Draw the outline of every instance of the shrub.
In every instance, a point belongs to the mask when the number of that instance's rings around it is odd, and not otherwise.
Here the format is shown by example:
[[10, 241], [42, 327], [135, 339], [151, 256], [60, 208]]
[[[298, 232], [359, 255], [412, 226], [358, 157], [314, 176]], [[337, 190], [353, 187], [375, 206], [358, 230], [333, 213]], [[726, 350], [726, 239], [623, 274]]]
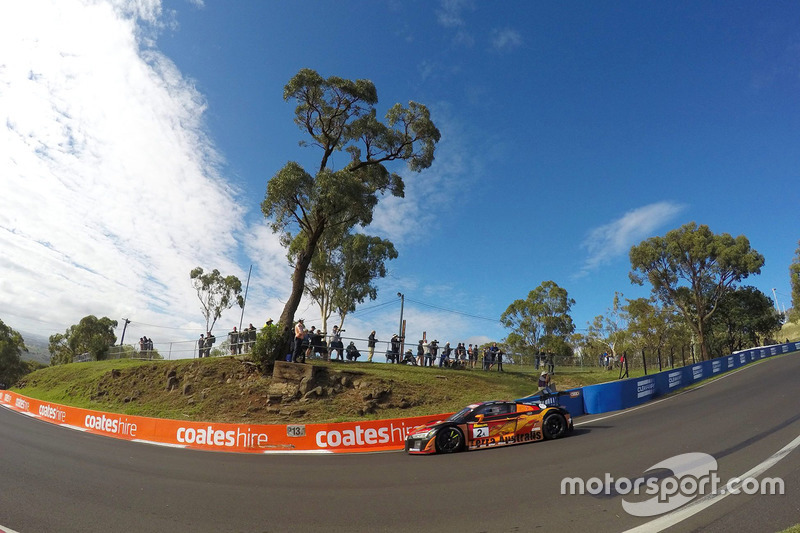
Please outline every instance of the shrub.
[[262, 328], [257, 334], [256, 340], [250, 353], [251, 359], [258, 364], [261, 370], [265, 374], [271, 372], [275, 361], [284, 359], [287, 344], [290, 337], [290, 331], [286, 329], [282, 331], [279, 326], [273, 324]]

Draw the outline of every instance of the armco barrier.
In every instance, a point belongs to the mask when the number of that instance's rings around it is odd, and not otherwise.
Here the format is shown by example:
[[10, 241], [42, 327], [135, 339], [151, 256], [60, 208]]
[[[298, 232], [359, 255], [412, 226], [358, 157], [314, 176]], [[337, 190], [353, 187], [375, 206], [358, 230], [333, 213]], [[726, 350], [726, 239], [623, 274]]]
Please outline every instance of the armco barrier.
[[800, 343], [786, 343], [786, 344], [750, 349], [730, 355], [642, 377], [582, 387], [585, 414], [597, 414], [636, 406], [658, 397], [668, 394], [703, 380], [764, 358], [800, 350]]
[[127, 440], [180, 447], [219, 451], [258, 453], [281, 452], [317, 453], [364, 452], [398, 450], [403, 448], [408, 431], [418, 425], [450, 416], [446, 414], [397, 419], [324, 424], [268, 425], [194, 422], [115, 414], [65, 406], [26, 397], [10, 391], [0, 391], [0, 404], [33, 417], [74, 429]]

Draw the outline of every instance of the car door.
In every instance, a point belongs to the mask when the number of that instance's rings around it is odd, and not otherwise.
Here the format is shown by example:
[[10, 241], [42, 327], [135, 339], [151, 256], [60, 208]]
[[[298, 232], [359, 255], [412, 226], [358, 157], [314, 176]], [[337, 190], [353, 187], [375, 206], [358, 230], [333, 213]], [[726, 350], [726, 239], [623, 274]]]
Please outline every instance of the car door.
[[514, 438], [518, 416], [515, 405], [507, 402], [498, 402], [481, 406], [473, 414], [475, 420], [467, 424], [470, 435], [471, 447], [481, 447], [494, 446], [506, 444]]

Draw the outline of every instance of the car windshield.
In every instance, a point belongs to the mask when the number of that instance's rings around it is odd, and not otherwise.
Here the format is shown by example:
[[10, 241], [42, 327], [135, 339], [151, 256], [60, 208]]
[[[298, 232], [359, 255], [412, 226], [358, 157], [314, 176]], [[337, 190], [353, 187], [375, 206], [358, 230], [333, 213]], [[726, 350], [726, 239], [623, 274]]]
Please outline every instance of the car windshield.
[[460, 411], [450, 416], [446, 421], [457, 422], [463, 422], [467, 420], [467, 417], [473, 413], [474, 408], [470, 407], [466, 407]]

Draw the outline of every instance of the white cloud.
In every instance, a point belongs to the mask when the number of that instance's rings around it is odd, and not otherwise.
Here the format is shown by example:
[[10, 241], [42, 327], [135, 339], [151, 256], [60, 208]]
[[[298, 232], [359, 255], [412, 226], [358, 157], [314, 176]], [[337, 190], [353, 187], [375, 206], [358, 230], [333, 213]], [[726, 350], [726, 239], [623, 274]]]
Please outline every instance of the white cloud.
[[630, 211], [618, 219], [590, 231], [582, 246], [587, 250], [589, 256], [577, 276], [581, 277], [621, 256], [626, 255], [632, 246], [653, 235], [655, 231], [684, 210], [685, 206], [668, 202], [659, 202], [641, 207]]
[[475, 10], [475, 5], [473, 0], [441, 0], [439, 8], [436, 13], [439, 24], [448, 28], [455, 28], [462, 27], [466, 24], [462, 15], [465, 10]]
[[157, 25], [162, 8], [157, 0], [98, 2], [71, 0], [30, 0], [0, 4], [0, 48], [5, 50], [0, 65], [0, 161], [7, 177], [0, 203], [0, 264], [3, 274], [0, 290], [0, 310], [22, 322], [19, 328], [40, 329], [45, 324], [71, 325], [89, 313], [179, 326], [193, 323], [200, 313], [187, 273], [196, 265], [220, 269], [224, 274], [246, 275], [232, 259], [239, 245], [231, 236], [242, 231], [242, 210], [235, 200], [237, 195], [219, 174], [221, 159], [206, 135], [202, 118], [206, 107], [204, 99], [168, 58], [149, 46], [140, 37]]
[[497, 29], [492, 32], [491, 42], [494, 49], [501, 51], [510, 50], [519, 47], [523, 41], [521, 36], [518, 31], [508, 28], [503, 29]]

